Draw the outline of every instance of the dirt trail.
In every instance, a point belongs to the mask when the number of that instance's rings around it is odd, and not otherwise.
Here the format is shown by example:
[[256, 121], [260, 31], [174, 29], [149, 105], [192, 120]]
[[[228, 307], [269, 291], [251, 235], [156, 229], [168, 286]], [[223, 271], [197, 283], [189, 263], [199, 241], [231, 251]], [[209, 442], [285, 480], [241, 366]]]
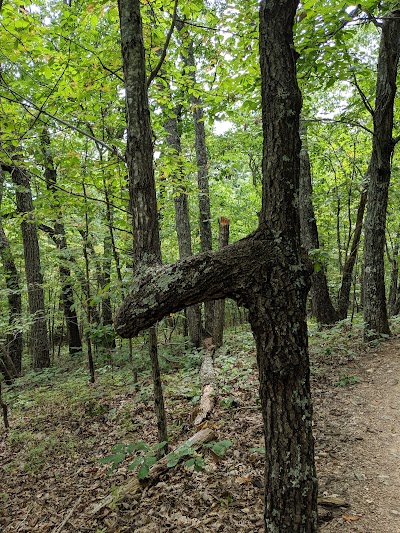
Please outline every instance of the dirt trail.
[[324, 403], [329, 405], [324, 429], [330, 437], [328, 441], [319, 444], [317, 431], [317, 458], [321, 463], [320, 480], [320, 494], [335, 494], [346, 499], [350, 506], [347, 510], [341, 509], [336, 518], [320, 528], [324, 533], [336, 531], [356, 531], [360, 533], [400, 533], [400, 338], [395, 338], [373, 350], [346, 368], [361, 381], [357, 384], [340, 391]]

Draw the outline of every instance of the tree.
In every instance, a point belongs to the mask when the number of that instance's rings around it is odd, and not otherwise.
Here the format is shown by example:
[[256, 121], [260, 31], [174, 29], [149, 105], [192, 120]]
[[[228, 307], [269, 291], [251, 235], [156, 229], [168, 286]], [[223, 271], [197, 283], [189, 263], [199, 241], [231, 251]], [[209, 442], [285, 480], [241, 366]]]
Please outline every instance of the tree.
[[50, 363], [49, 347], [43, 286], [43, 275], [41, 269], [40, 253], [37, 229], [37, 224], [35, 220], [33, 202], [29, 176], [27, 172], [18, 166], [1, 163], [3, 170], [10, 173], [13, 182], [16, 187], [16, 200], [18, 212], [22, 215], [21, 228], [24, 252], [25, 270], [28, 294], [29, 309], [31, 317], [30, 348], [33, 368], [38, 369], [49, 367]]
[[[126, 159], [128, 168], [129, 196], [131, 209], [134, 240], [134, 267], [137, 273], [151, 266], [158, 267], [161, 263], [161, 250], [160, 246], [156, 196], [153, 163], [153, 152], [148, 97], [140, 4], [139, 0], [119, 0], [118, 5], [120, 21], [121, 43], [126, 97], [127, 133]], [[157, 338], [155, 328], [151, 327], [149, 333], [149, 352], [152, 365], [153, 382], [159, 442], [168, 442], [166, 419], [157, 350]]]
[[[23, 338], [20, 324], [22, 311], [22, 303], [19, 273], [16, 266], [9, 241], [4, 230], [1, 215], [0, 217], [0, 256], [2, 261], [7, 289], [8, 309], [9, 314], [8, 319], [9, 330], [6, 336], [6, 345], [1, 348], [0, 357], [0, 370], [4, 375], [7, 382], [11, 382], [13, 378], [17, 377], [21, 371], [21, 367], [23, 344]], [[0, 208], [2, 203], [4, 174], [0, 168]]]
[[69, 348], [69, 353], [71, 356], [82, 351], [82, 344], [80, 335], [72, 284], [71, 279], [71, 271], [66, 260], [66, 254], [68, 250], [65, 227], [62, 218], [62, 213], [60, 201], [57, 195], [57, 174], [51, 150], [50, 136], [48, 130], [44, 128], [41, 135], [41, 146], [45, 167], [45, 176], [46, 186], [51, 195], [54, 209], [56, 214], [56, 220], [53, 221], [53, 228], [44, 226], [64, 259], [60, 261], [59, 271], [62, 289], [62, 301], [67, 331], [67, 336]]
[[[305, 126], [303, 124], [302, 146], [300, 154], [300, 175], [299, 198], [301, 229], [302, 243], [307, 253], [314, 251], [318, 251], [320, 247], [318, 231], [312, 200], [312, 179], [310, 161], [308, 152], [306, 132]], [[330, 297], [324, 261], [315, 257], [318, 267], [315, 267], [311, 278], [312, 288], [311, 290], [313, 311], [319, 324], [327, 325], [335, 323], [338, 319], [338, 314], [334, 308]]]
[[400, 10], [397, 9], [388, 14], [383, 20], [378, 62], [375, 108], [373, 114], [374, 132], [371, 157], [367, 173], [369, 178], [368, 195], [368, 205], [365, 223], [364, 262], [364, 315], [366, 340], [370, 340], [382, 334], [389, 335], [390, 331], [386, 302], [384, 267], [385, 235], [389, 185], [391, 176], [391, 159], [396, 142], [393, 138], [394, 102], [396, 93], [396, 81], [400, 50]]
[[[134, 288], [117, 313], [115, 320], [116, 331], [123, 337], [132, 337], [169, 313], [200, 302], [229, 297], [246, 306], [256, 343], [260, 382], [260, 391], [266, 446], [265, 481], [265, 529], [270, 532], [307, 533], [317, 531], [316, 495], [317, 487], [314, 460], [306, 317], [306, 299], [309, 286], [309, 270], [301, 258], [298, 204], [300, 139], [299, 124], [301, 97], [296, 78], [296, 58], [292, 29], [297, 6], [297, 0], [263, 0], [260, 9], [260, 57], [262, 81], [262, 101], [264, 141], [262, 209], [257, 230], [246, 238], [214, 252], [209, 251], [163, 267], [147, 262], [147, 268], [136, 278]], [[134, 216], [153, 225], [157, 219], [150, 214], [151, 203], [146, 204], [144, 195], [139, 192], [141, 202], [137, 203]], [[147, 167], [140, 154], [129, 153], [129, 165], [143, 172]], [[147, 121], [147, 111], [140, 98], [136, 97], [136, 112], [141, 119]], [[143, 53], [141, 38], [131, 36], [130, 43]], [[144, 227], [138, 238], [141, 243], [148, 233]], [[149, 129], [146, 150], [152, 151]], [[127, 78], [127, 87], [134, 88]], [[153, 250], [151, 240], [147, 249]]]

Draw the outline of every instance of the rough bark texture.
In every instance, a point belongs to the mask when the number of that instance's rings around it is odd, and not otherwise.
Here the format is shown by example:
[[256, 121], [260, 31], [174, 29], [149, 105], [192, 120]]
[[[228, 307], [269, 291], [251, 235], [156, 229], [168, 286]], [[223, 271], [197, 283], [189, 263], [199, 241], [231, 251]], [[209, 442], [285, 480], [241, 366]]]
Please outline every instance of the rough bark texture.
[[[118, 4], [120, 23], [121, 45], [126, 96], [127, 140], [126, 158], [128, 168], [130, 205], [132, 216], [134, 243], [134, 255], [136, 272], [150, 265], [161, 264], [161, 251], [159, 235], [158, 215], [153, 165], [153, 151], [146, 78], [146, 70], [141, 17], [139, 0], [119, 0]], [[153, 381], [159, 441], [168, 441], [167, 426], [157, 349], [157, 340], [156, 333], [153, 328], [149, 333], [149, 353], [152, 365]]]
[[[9, 330], [6, 336], [6, 345], [0, 350], [0, 372], [2, 372], [6, 381], [9, 382], [20, 374], [22, 357], [23, 343], [22, 332], [18, 326], [21, 320], [21, 316], [22, 306], [19, 273], [16, 267], [10, 245], [2, 224], [2, 220], [0, 216], [0, 255], [3, 266], [5, 281], [7, 289], [8, 309], [9, 316], [8, 321]], [[0, 168], [0, 205], [1, 205], [3, 185], [3, 172]]]
[[[192, 255], [191, 231], [188, 201], [186, 190], [183, 180], [183, 176], [180, 176], [181, 172], [178, 164], [175, 178], [175, 182], [179, 183], [175, 188], [174, 202], [175, 210], [175, 223], [177, 235], [180, 260]], [[190, 338], [194, 346], [201, 347], [202, 338], [201, 307], [197, 305], [186, 308], [187, 325]], [[178, 158], [181, 154], [181, 145], [178, 124], [179, 109], [176, 109], [176, 115], [167, 119], [164, 125], [167, 135], [167, 145], [173, 151], [173, 155]]]
[[389, 294], [389, 307], [391, 316], [394, 316], [398, 313], [396, 313], [398, 305], [397, 306], [398, 286], [398, 272], [399, 268], [398, 265], [398, 261], [399, 245], [396, 243], [393, 250], [393, 255], [390, 259], [392, 266], [390, 287]]
[[309, 286], [309, 272], [301, 260], [298, 203], [300, 141], [299, 132], [301, 98], [296, 79], [296, 53], [294, 49], [292, 28], [298, 0], [271, 0], [261, 2], [260, 15], [260, 38], [264, 139], [263, 172], [263, 203], [259, 229], [249, 237], [215, 252], [209, 251], [168, 266], [150, 269], [143, 274], [117, 314], [115, 321], [117, 332], [126, 337], [133, 336], [165, 315], [201, 301], [230, 297], [249, 308], [249, 318], [256, 342], [260, 381], [260, 392], [266, 444], [265, 486], [265, 530], [271, 533], [313, 533], [317, 531], [317, 483], [314, 465], [312, 427], [312, 409], [310, 392], [306, 318], [306, 299]]
[[400, 49], [400, 9], [387, 15], [382, 24], [382, 31], [378, 62], [375, 109], [374, 114], [374, 132], [371, 158], [368, 170], [369, 181], [368, 196], [368, 206], [365, 223], [364, 262], [364, 309], [365, 337], [367, 341], [382, 334], [390, 334], [387, 312], [384, 273], [384, 258], [386, 219], [389, 187], [391, 174], [391, 159], [394, 147], [394, 142], [392, 137], [394, 108], [394, 103], [396, 92], [396, 81]]
[[[101, 315], [101, 322], [103, 326], [110, 326], [113, 324], [111, 300], [109, 286], [110, 288], [111, 276], [112, 243], [110, 236], [107, 236], [104, 240], [104, 245], [103, 249], [104, 251], [102, 264], [101, 287], [102, 292]], [[105, 332], [103, 342], [103, 346], [107, 349], [113, 349], [116, 347], [115, 338], [113, 334], [113, 330]]]
[[34, 216], [34, 210], [30, 185], [29, 178], [26, 172], [16, 166], [9, 169], [14, 183], [17, 187], [16, 194], [16, 200], [18, 212], [24, 215], [21, 224], [24, 253], [26, 279], [27, 283], [29, 308], [32, 321], [30, 333], [30, 350], [33, 368], [37, 369], [49, 367], [50, 363], [49, 344], [47, 331], [46, 316], [43, 287], [43, 276], [41, 270], [39, 242], [38, 241], [37, 227]]
[[45, 177], [47, 189], [51, 192], [53, 207], [57, 214], [57, 218], [54, 222], [54, 230], [50, 235], [61, 254], [64, 260], [60, 262], [59, 269], [61, 284], [62, 301], [67, 331], [67, 337], [70, 356], [82, 351], [82, 345], [75, 305], [73, 288], [71, 280], [71, 272], [69, 267], [65, 260], [66, 252], [68, 248], [64, 225], [61, 219], [62, 213], [60, 202], [57, 196], [57, 172], [55, 168], [51, 150], [49, 131], [43, 130], [41, 138], [42, 150], [45, 166]]
[[[212, 338], [213, 338], [213, 342], [216, 348], [222, 347], [223, 341], [223, 337], [225, 317], [225, 300], [223, 299], [221, 300], [216, 300], [214, 306], [214, 326]], [[219, 249], [223, 248], [229, 244], [229, 226], [230, 222], [229, 218], [224, 217], [220, 217], [219, 222]]]
[[365, 209], [367, 201], [367, 192], [365, 189], [361, 194], [357, 212], [356, 221], [350, 252], [343, 266], [342, 279], [341, 287], [340, 287], [338, 299], [338, 311], [339, 319], [341, 320], [346, 318], [348, 313], [353, 272], [357, 257], [358, 249], [360, 243]]
[[[312, 200], [312, 179], [311, 168], [307, 146], [306, 129], [303, 123], [302, 128], [302, 146], [300, 154], [300, 175], [299, 198], [301, 229], [301, 238], [303, 247], [307, 253], [320, 248], [318, 230]], [[334, 324], [339, 319], [331, 300], [324, 265], [321, 265], [320, 271], [314, 271], [311, 277], [311, 286], [312, 308], [318, 323], [324, 325]]]
[[[211, 211], [210, 205], [208, 171], [208, 162], [206, 140], [203, 108], [201, 98], [192, 94], [190, 98], [193, 109], [193, 116], [195, 131], [195, 146], [197, 166], [197, 178], [199, 194], [199, 205], [200, 217], [199, 221], [200, 227], [200, 233], [201, 251], [212, 250], [212, 244]], [[204, 321], [207, 334], [211, 334], [213, 330], [214, 318], [214, 306], [213, 302], [206, 302], [204, 311], [205, 313]], [[195, 61], [193, 41], [190, 41], [187, 52], [186, 65], [190, 68], [189, 72], [195, 85], [196, 81], [196, 65]]]

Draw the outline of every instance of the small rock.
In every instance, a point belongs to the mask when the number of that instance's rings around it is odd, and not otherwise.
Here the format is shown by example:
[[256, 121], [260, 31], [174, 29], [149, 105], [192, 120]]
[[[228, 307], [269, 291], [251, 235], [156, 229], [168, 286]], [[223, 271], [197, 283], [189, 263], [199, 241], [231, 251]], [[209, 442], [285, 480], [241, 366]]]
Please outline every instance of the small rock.
[[390, 510], [390, 513], [395, 516], [400, 516], [400, 512], [395, 510]]

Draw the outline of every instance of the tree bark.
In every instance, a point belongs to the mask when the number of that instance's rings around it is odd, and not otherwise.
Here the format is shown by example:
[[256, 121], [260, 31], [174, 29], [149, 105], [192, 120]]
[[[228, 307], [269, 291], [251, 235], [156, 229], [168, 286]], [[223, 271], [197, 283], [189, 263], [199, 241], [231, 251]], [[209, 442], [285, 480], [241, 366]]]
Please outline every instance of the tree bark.
[[[216, 348], [221, 347], [223, 343], [223, 339], [225, 316], [225, 300], [223, 299], [221, 300], [216, 300], [214, 306], [214, 326], [212, 338], [213, 338], [213, 342]], [[230, 220], [225, 217], [219, 217], [219, 249], [223, 248], [229, 244], [229, 228]]]
[[262, 87], [264, 146], [263, 163], [263, 200], [259, 228], [252, 236], [214, 252], [209, 251], [164, 267], [149, 268], [139, 279], [115, 318], [116, 331], [125, 337], [133, 336], [169, 313], [202, 301], [230, 297], [249, 308], [249, 318], [256, 342], [260, 382], [260, 396], [263, 416], [266, 448], [265, 483], [265, 530], [274, 533], [313, 533], [317, 531], [317, 488], [312, 431], [312, 408], [310, 391], [306, 317], [306, 299], [309, 286], [309, 270], [302, 262], [300, 248], [300, 227], [298, 204], [300, 139], [299, 134], [299, 118], [301, 107], [301, 97], [296, 78], [296, 54], [293, 43], [293, 26], [298, 0], [262, 0], [260, 11], [260, 46]]
[[71, 279], [71, 271], [65, 260], [65, 254], [68, 248], [64, 224], [62, 221], [62, 212], [60, 202], [57, 196], [57, 172], [55, 167], [51, 150], [50, 137], [47, 129], [44, 129], [41, 136], [41, 143], [45, 166], [45, 177], [47, 189], [51, 192], [53, 206], [56, 212], [57, 219], [54, 222], [54, 232], [52, 232], [51, 237], [59, 251], [62, 252], [62, 257], [59, 267], [63, 308], [66, 324], [69, 353], [72, 356], [82, 351], [82, 345], [75, 305], [74, 294]]
[[24, 253], [26, 279], [27, 283], [29, 308], [32, 322], [29, 342], [33, 369], [39, 369], [49, 367], [50, 363], [49, 343], [47, 331], [46, 314], [43, 287], [43, 276], [41, 271], [40, 252], [37, 230], [37, 226], [34, 215], [34, 210], [29, 178], [28, 174], [23, 170], [16, 166], [3, 165], [3, 169], [10, 172], [13, 182], [16, 186], [16, 200], [18, 212], [23, 215], [21, 225]]
[[[177, 160], [176, 162], [175, 182], [179, 182], [174, 188], [175, 223], [177, 235], [179, 252], [179, 258], [182, 259], [192, 255], [191, 231], [189, 210], [187, 194], [183, 179], [181, 166]], [[198, 305], [186, 308], [186, 314], [188, 330], [191, 341], [195, 347], [201, 346], [203, 336], [201, 318], [201, 307]], [[181, 144], [178, 123], [178, 117], [181, 111], [176, 107], [174, 117], [168, 118], [165, 122], [164, 127], [167, 133], [167, 145], [173, 151], [173, 156], [177, 159], [181, 156]]]
[[[22, 303], [19, 273], [16, 267], [8, 239], [4, 230], [1, 217], [0, 218], [0, 255], [2, 262], [7, 290], [8, 308], [8, 324], [9, 328], [6, 337], [6, 344], [0, 353], [0, 372], [2, 372], [7, 383], [9, 383], [21, 373], [21, 366], [23, 346], [23, 338], [20, 325], [22, 308]], [[0, 167], [0, 207], [2, 202], [3, 186], [4, 177], [3, 172]]]
[[357, 212], [356, 221], [350, 252], [344, 264], [342, 274], [342, 280], [338, 298], [338, 317], [341, 321], [347, 317], [350, 299], [350, 295], [353, 273], [354, 268], [357, 258], [358, 250], [361, 238], [365, 209], [367, 201], [367, 191], [363, 190], [361, 194]]
[[[307, 144], [306, 129], [304, 124], [302, 124], [302, 146], [300, 154], [300, 175], [299, 198], [302, 243], [307, 253], [320, 248], [318, 230], [312, 200], [312, 176]], [[332, 303], [329, 291], [326, 274], [325, 266], [321, 260], [319, 271], [313, 271], [311, 278], [311, 286], [312, 308], [318, 323], [322, 325], [329, 325], [335, 323], [338, 319], [338, 315]]]
[[386, 299], [384, 273], [384, 258], [386, 219], [389, 187], [391, 174], [391, 159], [395, 144], [392, 137], [393, 130], [394, 104], [396, 92], [396, 81], [400, 49], [400, 10], [396, 10], [386, 16], [382, 23], [382, 31], [378, 61], [375, 108], [373, 120], [374, 124], [374, 132], [372, 150], [368, 171], [369, 180], [368, 197], [368, 206], [365, 223], [364, 262], [364, 307], [365, 339], [370, 340], [383, 334], [390, 335]]
[[[208, 163], [206, 139], [203, 107], [202, 102], [200, 97], [191, 94], [190, 99], [193, 110], [193, 116], [195, 132], [195, 146], [197, 166], [197, 177], [199, 196], [199, 205], [200, 219], [199, 219], [201, 251], [212, 250], [212, 240], [211, 213], [209, 191], [208, 168]], [[213, 302], [206, 302], [204, 308], [204, 322], [207, 335], [211, 335], [213, 330], [214, 320], [214, 306]], [[189, 74], [192, 78], [193, 85], [196, 85], [196, 66], [193, 41], [190, 40], [187, 52], [186, 65], [190, 69]]]
[[[161, 264], [161, 251], [159, 235], [158, 215], [153, 164], [153, 151], [150, 118], [147, 89], [145, 59], [140, 4], [140, 0], [118, 0], [124, 79], [126, 95], [127, 141], [126, 157], [128, 169], [130, 206], [132, 213], [134, 256], [136, 273], [149, 266]], [[157, 338], [154, 328], [149, 334], [149, 353], [152, 365], [153, 382], [159, 442], [168, 441], [166, 417], [157, 350]]]
[[[113, 322], [112, 313], [111, 299], [110, 295], [111, 271], [112, 247], [112, 241], [109, 235], [104, 239], [103, 252], [102, 272], [101, 279], [102, 300], [101, 307], [101, 322], [104, 327], [112, 326]], [[105, 330], [103, 344], [106, 349], [115, 349], [116, 346], [114, 334], [113, 330]]]
[[391, 316], [395, 316], [397, 311], [398, 281], [398, 271], [399, 269], [398, 264], [398, 260], [399, 246], [397, 242], [393, 249], [393, 255], [390, 260], [392, 266], [390, 287], [389, 294], [389, 307]]

